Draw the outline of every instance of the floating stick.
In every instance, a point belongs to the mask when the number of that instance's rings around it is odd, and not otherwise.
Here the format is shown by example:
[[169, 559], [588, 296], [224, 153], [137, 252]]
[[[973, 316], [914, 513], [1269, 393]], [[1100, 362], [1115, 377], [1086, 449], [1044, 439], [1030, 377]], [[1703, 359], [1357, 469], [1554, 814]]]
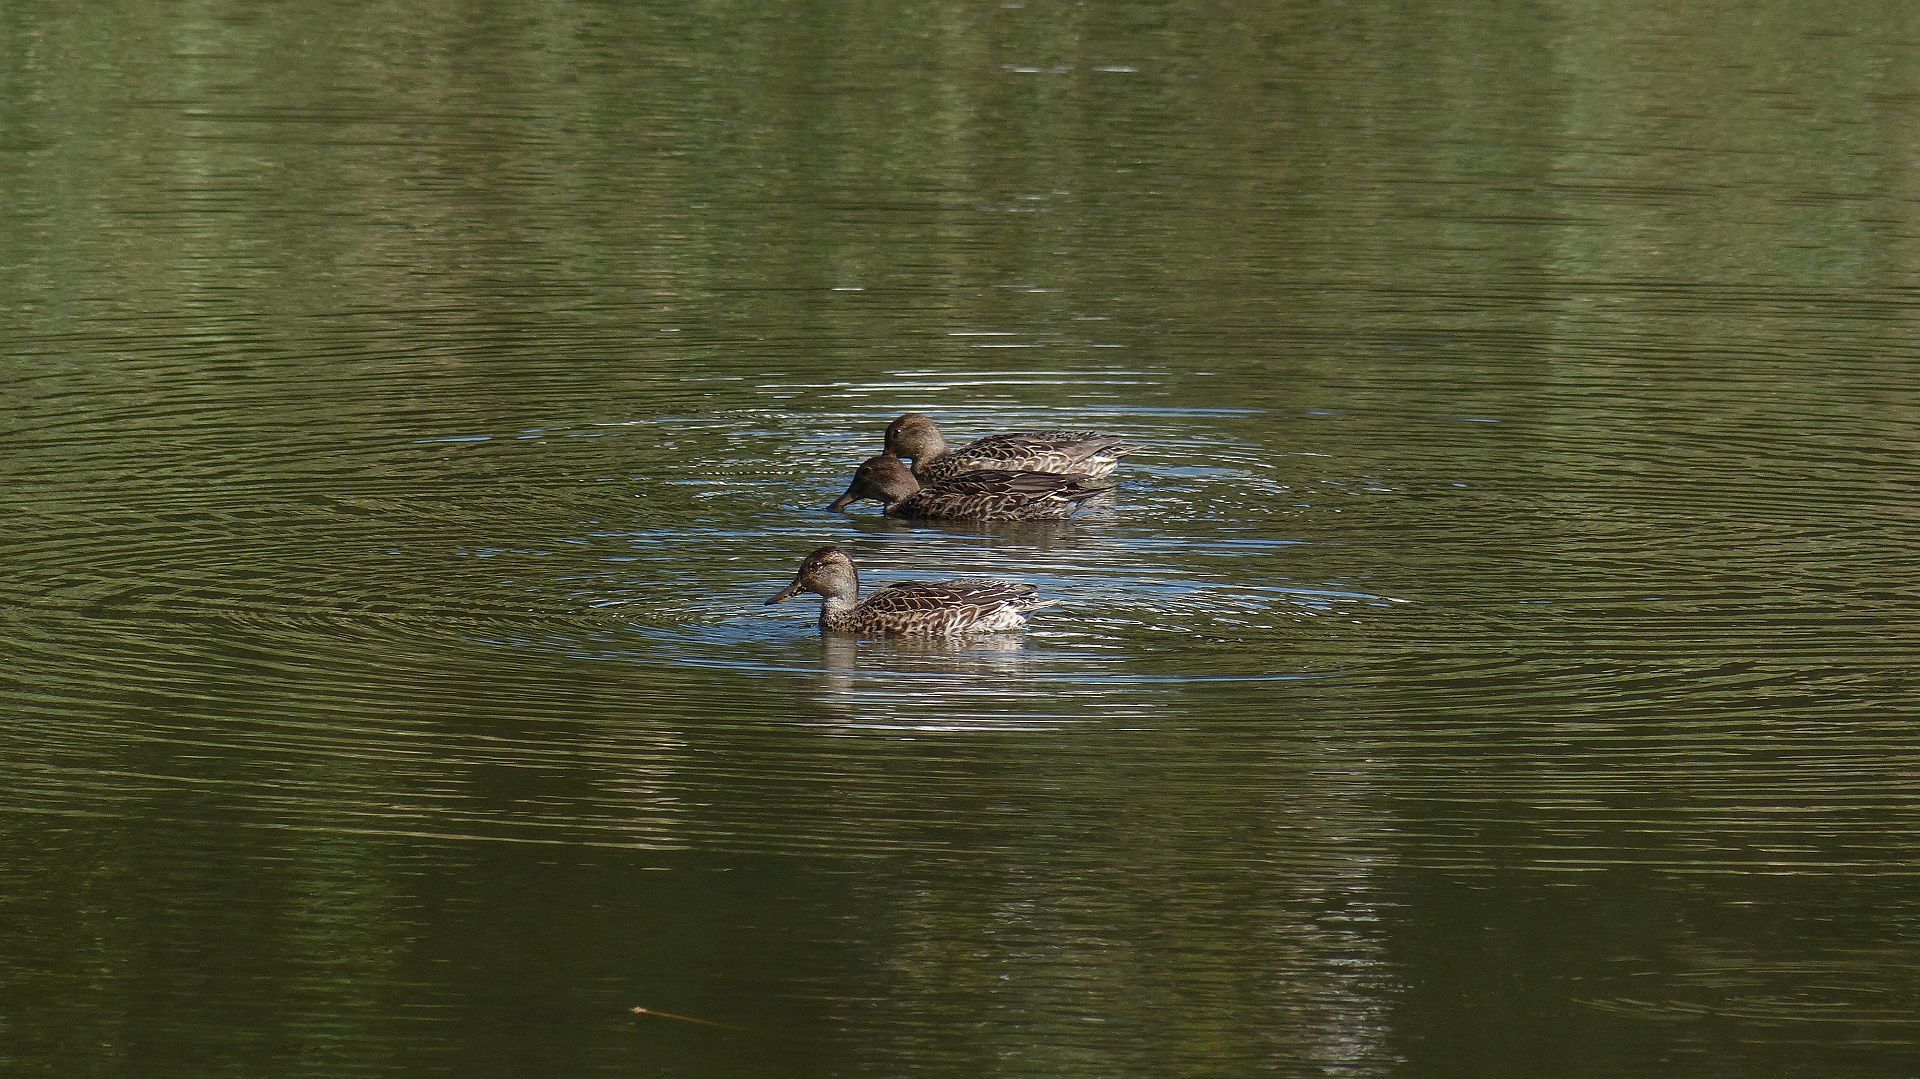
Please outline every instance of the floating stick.
[[636, 1005], [629, 1010], [635, 1015], [653, 1017], [744, 1033], [757, 1034], [757, 1032], [745, 1027], [713, 1020], [683, 1015]]

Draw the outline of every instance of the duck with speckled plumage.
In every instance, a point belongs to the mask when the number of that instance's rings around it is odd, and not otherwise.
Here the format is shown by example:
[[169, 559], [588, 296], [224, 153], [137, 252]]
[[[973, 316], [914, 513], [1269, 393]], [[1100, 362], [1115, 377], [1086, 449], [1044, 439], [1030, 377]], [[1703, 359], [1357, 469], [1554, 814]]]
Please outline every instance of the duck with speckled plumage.
[[987, 579], [894, 583], [860, 601], [858, 571], [847, 552], [830, 544], [808, 554], [793, 581], [765, 603], [778, 604], [803, 593], [817, 593], [822, 599], [819, 623], [822, 632], [858, 636], [959, 637], [1022, 630], [1030, 613], [1051, 603], [1039, 598], [1037, 587], [1028, 583]]
[[1112, 490], [1112, 484], [1082, 476], [999, 469], [973, 470], [924, 486], [899, 458], [883, 454], [869, 459], [860, 466], [845, 493], [827, 508], [838, 512], [859, 501], [879, 501], [886, 516], [906, 519], [989, 521], [1063, 520], [1074, 515], [1089, 501]]
[[987, 436], [957, 448], [950, 448], [936, 423], [924, 413], [906, 413], [889, 424], [885, 437], [885, 454], [911, 461], [914, 474], [922, 483], [931, 483], [967, 472], [979, 470], [1009, 470], [1077, 475], [1100, 479], [1114, 472], [1120, 458], [1139, 449], [1116, 436], [1087, 431], [1058, 431], [1006, 433]]

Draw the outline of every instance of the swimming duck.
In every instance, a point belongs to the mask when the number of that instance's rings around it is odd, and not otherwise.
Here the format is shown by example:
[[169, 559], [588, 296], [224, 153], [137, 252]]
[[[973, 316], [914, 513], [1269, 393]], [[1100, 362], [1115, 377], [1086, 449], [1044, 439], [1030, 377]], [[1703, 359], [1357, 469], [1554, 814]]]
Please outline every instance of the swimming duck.
[[1008, 470], [974, 470], [923, 487], [901, 459], [884, 454], [869, 459], [858, 468], [847, 491], [827, 508], [838, 511], [857, 501], [872, 500], [880, 502], [886, 515], [901, 518], [995, 521], [1066, 519], [1074, 514], [1087, 500], [1111, 490], [1111, 486], [1082, 476]]
[[923, 482], [930, 483], [969, 471], [984, 469], [1002, 469], [1080, 475], [1098, 479], [1113, 473], [1120, 457], [1139, 449], [1116, 436], [1087, 432], [1056, 431], [1000, 434], [984, 437], [957, 449], [950, 449], [934, 421], [924, 413], [904, 413], [886, 428], [885, 453], [912, 461], [914, 474]]
[[907, 582], [888, 585], [860, 603], [858, 571], [845, 550], [829, 544], [809, 553], [793, 581], [765, 603], [778, 604], [807, 591], [823, 597], [819, 622], [822, 632], [869, 636], [951, 637], [1022, 630], [1028, 614], [1051, 603], [1040, 599], [1035, 585], [1005, 580], [974, 579], [939, 582]]

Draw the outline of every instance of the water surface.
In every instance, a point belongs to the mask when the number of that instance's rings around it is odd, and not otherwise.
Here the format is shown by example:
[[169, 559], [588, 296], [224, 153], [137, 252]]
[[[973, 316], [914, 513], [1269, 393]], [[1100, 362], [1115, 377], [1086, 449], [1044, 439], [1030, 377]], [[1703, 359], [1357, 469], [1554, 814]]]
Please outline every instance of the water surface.
[[[1694, 10], [1564, 3], [1416, 10], [987, 4], [781, 8], [400, 2], [370, 8], [15, 4], [0, 15], [1, 480], [11, 527], [0, 533], [1, 833], [0, 1065], [17, 1075], [1911, 1075], [1920, 1065], [1920, 735], [1911, 676], [1920, 658], [1915, 307], [1920, 255], [1915, 14], [1899, 3]], [[1065, 525], [925, 528], [823, 511], [893, 415], [928, 410], [954, 434], [1091, 426], [1139, 441], [1113, 510]], [[948, 648], [820, 639], [804, 606], [762, 607], [814, 545], [851, 549], [870, 583], [961, 574], [1025, 577], [1058, 601], [1024, 638]]]

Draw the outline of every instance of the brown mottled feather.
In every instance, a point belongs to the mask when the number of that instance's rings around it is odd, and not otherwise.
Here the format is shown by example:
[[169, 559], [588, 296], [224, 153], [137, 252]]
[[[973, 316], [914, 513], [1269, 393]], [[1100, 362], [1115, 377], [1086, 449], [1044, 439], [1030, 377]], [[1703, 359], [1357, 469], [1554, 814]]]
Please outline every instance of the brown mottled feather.
[[970, 470], [1001, 469], [1080, 475], [1096, 479], [1113, 473], [1119, 458], [1138, 449], [1117, 436], [1088, 432], [1055, 431], [1051, 432], [1011, 433], [988, 436], [928, 461], [915, 462], [914, 474], [924, 482], [935, 482]]
[[997, 469], [969, 471], [930, 485], [886, 508], [887, 515], [906, 518], [981, 520], [1058, 520], [1072, 516], [1086, 501], [1111, 489], [1111, 485], [1089, 482], [1085, 477], [1063, 474]]
[[1050, 604], [1039, 598], [1034, 585], [1004, 580], [968, 579], [943, 582], [904, 582], [891, 585], [860, 602], [858, 571], [846, 551], [831, 545], [814, 550], [803, 562], [793, 582], [766, 602], [776, 605], [804, 592], [822, 596], [820, 624], [822, 631], [865, 636], [942, 637], [1013, 631], [1024, 628], [1027, 614]]
[[828, 626], [838, 632], [881, 633], [914, 636], [940, 636], [1019, 629], [1024, 623], [1026, 614], [1049, 604], [1039, 598], [1035, 585], [1001, 580], [958, 580], [945, 582], [899, 582], [882, 589], [857, 606], [839, 624]]
[[931, 482], [976, 469], [998, 469], [1075, 474], [1096, 478], [1111, 474], [1121, 457], [1138, 449], [1117, 437], [1089, 431], [1047, 431], [998, 434], [984, 437], [957, 449], [950, 449], [935, 420], [923, 413], [904, 413], [887, 426], [884, 453], [913, 462], [913, 473], [923, 482]]

